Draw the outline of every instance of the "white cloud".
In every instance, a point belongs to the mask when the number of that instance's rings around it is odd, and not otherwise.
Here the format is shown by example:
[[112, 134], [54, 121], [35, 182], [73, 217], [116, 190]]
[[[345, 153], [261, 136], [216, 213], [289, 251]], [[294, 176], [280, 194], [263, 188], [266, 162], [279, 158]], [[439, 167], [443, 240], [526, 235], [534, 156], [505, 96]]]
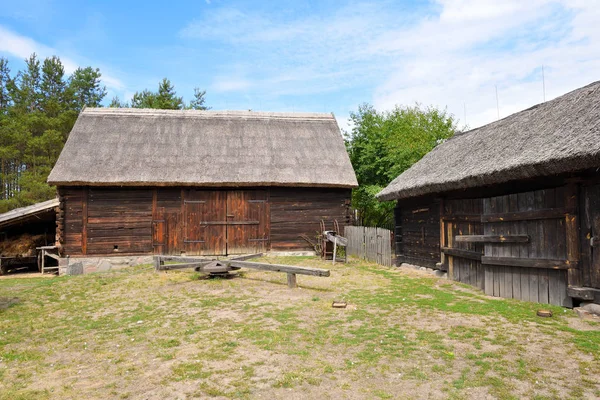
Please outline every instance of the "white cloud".
[[246, 79], [238, 77], [231, 75], [233, 76], [220, 76], [215, 79], [211, 86], [211, 89], [218, 93], [229, 92], [242, 91], [246, 90], [254, 84], [252, 82]]
[[439, 2], [442, 8], [438, 18], [430, 18], [411, 28], [396, 33], [400, 39], [384, 41], [378, 44], [378, 49], [396, 49], [403, 52], [404, 57], [375, 91], [374, 102], [377, 108], [390, 108], [397, 104], [407, 104], [415, 101], [445, 107], [464, 122], [464, 104], [467, 109], [467, 124], [472, 128], [493, 121], [497, 118], [495, 87], [498, 86], [500, 118], [543, 101], [541, 66], [545, 65], [546, 100], [599, 79], [600, 55], [600, 29], [596, 21], [600, 20], [599, 1], [573, 3], [568, 1], [561, 4], [555, 1], [503, 2], [471, 0], [445, 0]]
[[542, 102], [541, 65], [545, 66], [547, 100], [598, 79], [600, 58], [600, 0], [437, 0], [416, 11], [388, 7], [391, 3], [362, 3], [345, 5], [329, 15], [293, 16], [289, 13], [274, 13], [226, 8], [212, 10], [180, 30], [180, 36], [186, 40], [212, 41], [231, 46], [237, 66], [213, 81], [213, 91], [252, 93], [258, 97], [299, 96], [322, 96], [343, 91], [351, 94], [333, 108], [342, 115], [363, 102], [372, 102], [379, 109], [390, 109], [396, 104], [411, 104], [415, 102], [446, 108], [463, 122], [465, 105], [468, 126], [475, 127], [497, 119], [495, 86], [498, 87], [500, 117]]
[[[59, 56], [67, 74], [74, 72], [78, 67], [83, 65], [79, 64], [74, 60], [69, 57], [60, 54], [58, 50], [43, 44], [39, 43], [28, 37], [20, 35], [0, 25], [0, 53], [5, 53], [23, 59], [28, 58], [32, 53], [36, 53], [41, 59], [55, 55]], [[101, 68], [102, 76], [102, 81], [107, 87], [113, 91], [119, 91], [123, 90], [125, 86], [121, 80], [114, 76], [103, 72], [106, 68]]]

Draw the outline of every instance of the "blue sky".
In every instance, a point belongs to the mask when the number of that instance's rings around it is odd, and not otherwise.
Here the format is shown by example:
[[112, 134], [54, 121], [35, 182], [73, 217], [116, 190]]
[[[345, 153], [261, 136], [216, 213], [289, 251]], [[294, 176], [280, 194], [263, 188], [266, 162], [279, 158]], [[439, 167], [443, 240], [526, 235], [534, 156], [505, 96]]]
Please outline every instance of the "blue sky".
[[447, 109], [463, 123], [473, 128], [497, 119], [496, 86], [501, 117], [543, 101], [541, 68], [544, 64], [547, 100], [600, 78], [600, 0], [527, 0], [341, 1], [268, 1], [260, 2], [216, 0], [148, 2], [22, 0], [5, 2], [0, 9], [0, 55], [8, 58], [14, 71], [20, 69], [26, 56], [35, 50], [40, 56], [59, 55], [70, 72], [78, 65], [100, 67], [109, 93], [108, 100], [115, 95], [128, 100], [135, 91], [155, 88], [162, 77], [171, 79], [178, 93], [189, 99], [195, 87], [207, 89], [207, 103], [215, 109], [334, 112], [342, 128], [347, 129], [347, 116], [365, 101], [382, 110], [417, 102]]

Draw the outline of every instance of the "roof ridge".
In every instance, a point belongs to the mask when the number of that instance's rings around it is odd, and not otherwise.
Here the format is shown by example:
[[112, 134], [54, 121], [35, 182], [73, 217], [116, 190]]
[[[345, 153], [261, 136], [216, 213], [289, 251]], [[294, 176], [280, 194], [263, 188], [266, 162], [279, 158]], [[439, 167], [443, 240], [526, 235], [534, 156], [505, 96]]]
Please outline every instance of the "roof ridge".
[[302, 112], [276, 112], [233, 110], [171, 110], [159, 109], [137, 108], [111, 108], [99, 107], [95, 108], [87, 107], [80, 113], [90, 115], [102, 115], [137, 116], [141, 115], [148, 116], [172, 116], [202, 118], [242, 118], [265, 119], [302, 119], [307, 120], [314, 119], [319, 120], [326, 119], [328, 120], [336, 118], [330, 113]]

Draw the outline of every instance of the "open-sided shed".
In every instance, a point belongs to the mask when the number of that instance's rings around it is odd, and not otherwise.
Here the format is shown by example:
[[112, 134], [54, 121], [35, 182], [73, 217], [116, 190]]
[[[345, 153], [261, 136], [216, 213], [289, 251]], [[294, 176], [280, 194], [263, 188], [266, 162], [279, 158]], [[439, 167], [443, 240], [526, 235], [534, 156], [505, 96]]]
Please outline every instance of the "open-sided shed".
[[329, 114], [176, 110], [98, 109], [87, 108], [81, 113], [49, 178], [49, 183], [57, 186], [60, 200], [57, 239], [65, 255], [153, 254], [221, 255], [254, 252], [311, 250], [310, 244], [300, 236], [316, 237], [321, 219], [331, 224], [336, 219], [342, 227], [350, 221], [351, 188], [358, 185], [335, 118]]
[[396, 200], [396, 250], [400, 261], [429, 266], [439, 264], [453, 279], [479, 287], [490, 295], [570, 306], [573, 298], [600, 301], [600, 172], [600, 82], [596, 82], [557, 98], [479, 128], [459, 134], [437, 147], [396, 179], [378, 195], [380, 200]]

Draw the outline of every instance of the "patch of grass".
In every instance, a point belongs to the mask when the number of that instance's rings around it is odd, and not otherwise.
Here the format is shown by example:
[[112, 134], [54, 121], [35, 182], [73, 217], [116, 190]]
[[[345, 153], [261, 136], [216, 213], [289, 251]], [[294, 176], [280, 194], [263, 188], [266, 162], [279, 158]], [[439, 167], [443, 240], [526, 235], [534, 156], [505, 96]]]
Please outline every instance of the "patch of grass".
[[174, 381], [195, 380], [209, 378], [212, 374], [212, 372], [207, 370], [202, 363], [198, 362], [188, 362], [186, 363], [182, 363], [175, 365], [172, 369], [172, 373]]
[[[95, 388], [92, 397], [143, 397], [140, 387], [180, 389], [180, 381], [199, 390], [188, 395], [199, 397], [247, 398], [263, 387], [300, 391], [304, 385], [315, 385], [318, 391], [363, 389], [370, 397], [401, 398], [406, 385], [443, 390], [449, 399], [469, 398], [475, 388], [497, 398], [530, 398], [537, 393], [526, 390], [537, 380], [546, 382], [548, 396], [597, 397], [600, 389], [594, 378], [599, 372], [600, 337], [597, 330], [580, 330], [569, 327], [562, 309], [550, 307], [556, 316], [544, 320], [534, 316], [539, 305], [511, 300], [491, 299], [468, 286], [359, 262], [332, 265], [310, 257], [266, 258], [261, 261], [328, 268], [333, 272], [329, 278], [301, 277], [302, 289], [291, 291], [285, 286], [285, 275], [259, 271], [247, 271], [245, 279], [201, 280], [191, 271], [156, 272], [142, 267], [85, 276], [36, 280], [0, 280], [0, 297], [20, 297], [19, 305], [0, 311], [0, 399], [9, 398], [83, 398], [86, 379], [109, 376], [111, 384]], [[140, 373], [163, 366], [171, 369], [160, 381], [149, 379]], [[382, 379], [373, 389], [370, 379], [399, 373], [406, 382]], [[350, 303], [346, 310], [332, 310], [329, 301], [342, 298]], [[50, 375], [60, 377], [50, 396], [44, 393]], [[542, 350], [532, 357], [529, 345], [557, 349], [557, 355]], [[560, 370], [567, 359], [580, 360], [576, 368]], [[548, 371], [565, 376], [563, 380], [548, 380]]]

